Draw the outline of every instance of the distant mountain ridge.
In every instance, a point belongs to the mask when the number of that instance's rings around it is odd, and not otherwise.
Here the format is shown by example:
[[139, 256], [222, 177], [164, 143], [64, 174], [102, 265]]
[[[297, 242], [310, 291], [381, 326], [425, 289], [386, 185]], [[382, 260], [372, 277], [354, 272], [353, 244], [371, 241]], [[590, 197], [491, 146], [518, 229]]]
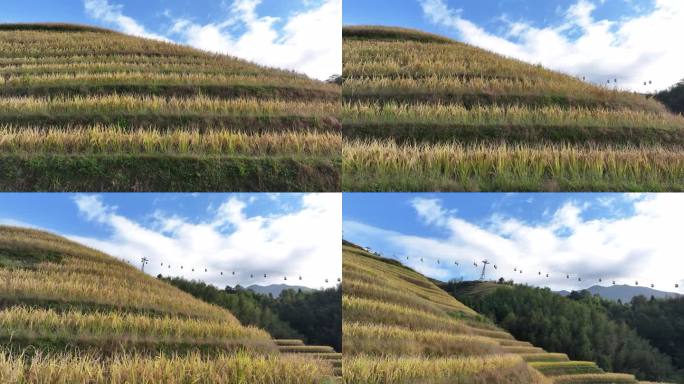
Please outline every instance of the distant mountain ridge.
[[297, 291], [297, 290], [301, 290], [303, 292], [307, 292], [314, 291], [314, 289], [308, 287], [302, 286], [291, 285], [283, 284], [275, 284], [271, 285], [264, 286], [258, 285], [252, 285], [247, 287], [247, 289], [257, 293], [266, 295], [270, 294], [274, 297], [279, 297], [282, 292], [289, 289]]
[[[598, 295], [605, 299], [615, 301], [630, 302], [634, 296], [644, 296], [649, 299], [652, 295], [655, 299], [673, 298], [683, 296], [677, 293], [661, 291], [646, 287], [640, 287], [625, 285], [603, 286], [595, 285], [585, 290], [594, 295]], [[557, 293], [563, 296], [568, 296], [571, 292], [564, 290], [557, 292]]]

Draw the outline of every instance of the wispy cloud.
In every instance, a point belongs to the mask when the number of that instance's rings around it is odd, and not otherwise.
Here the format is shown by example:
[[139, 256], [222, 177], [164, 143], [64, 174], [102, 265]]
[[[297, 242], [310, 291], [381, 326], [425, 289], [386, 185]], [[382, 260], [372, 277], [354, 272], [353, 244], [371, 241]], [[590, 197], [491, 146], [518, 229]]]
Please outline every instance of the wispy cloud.
[[[440, 199], [415, 198], [411, 202], [417, 219], [430, 227], [446, 232], [448, 236], [421, 236], [373, 227], [357, 221], [344, 221], [345, 237], [395, 253], [401, 261], [422, 272], [441, 279], [457, 276], [478, 277], [482, 266], [481, 261], [486, 259], [498, 266], [497, 270], [490, 269], [489, 277], [503, 277], [536, 285], [549, 286], [555, 289], [584, 288], [597, 283], [600, 277], [606, 283], [615, 280], [623, 284], [633, 284], [637, 279], [642, 284], [656, 284], [656, 288], [673, 291], [675, 283], [684, 283], [684, 259], [678, 256], [682, 246], [679, 223], [684, 212], [684, 197], [676, 194], [656, 194], [640, 196], [625, 195], [620, 198], [634, 208], [634, 215], [615, 217], [607, 213], [603, 218], [586, 219], [584, 213], [590, 206], [569, 200], [541, 221], [532, 224], [500, 212], [488, 218], [485, 224], [476, 224], [459, 216], [456, 212], [444, 209]], [[513, 269], [524, 270], [522, 275]]]
[[[564, 20], [556, 25], [537, 27], [525, 21], [511, 21], [504, 17], [499, 18], [508, 32], [504, 36], [495, 34], [467, 19], [462, 10], [452, 8], [443, 0], [418, 0], [426, 18], [432, 23], [457, 32], [464, 41], [498, 53], [533, 63], [541, 63], [547, 67], [578, 76], [586, 76], [588, 80], [603, 84], [609, 79], [619, 78], [619, 87], [641, 91], [667, 88], [684, 77], [684, 52], [672, 43], [673, 36], [684, 35], [684, 2], [677, 0], [655, 0], [655, 6], [650, 12], [631, 17], [612, 20], [598, 19], [594, 16], [598, 2], [593, 0], [579, 0], [564, 11]], [[643, 81], [653, 81], [653, 85], [644, 88]]]
[[[70, 236], [70, 238], [139, 266], [142, 256], [150, 260], [144, 271], [153, 275], [162, 274], [206, 281], [221, 286], [239, 284], [243, 285], [283, 283], [286, 275], [289, 282], [314, 287], [333, 286], [341, 275], [341, 198], [339, 194], [306, 194], [301, 197], [301, 208], [288, 213], [282, 213], [265, 216], [247, 214], [246, 210], [251, 203], [248, 198], [230, 197], [212, 212], [212, 218], [204, 222], [194, 222], [185, 218], [158, 211], [154, 215], [150, 224], [144, 225], [119, 213], [117, 207], [107, 206], [99, 195], [78, 195], [74, 201], [84, 219], [107, 228], [112, 234], [106, 238]], [[254, 273], [255, 279], [248, 278], [250, 273]], [[265, 272], [269, 278], [262, 278]], [[297, 280], [300, 274], [304, 280]], [[325, 284], [326, 277], [330, 283]]]

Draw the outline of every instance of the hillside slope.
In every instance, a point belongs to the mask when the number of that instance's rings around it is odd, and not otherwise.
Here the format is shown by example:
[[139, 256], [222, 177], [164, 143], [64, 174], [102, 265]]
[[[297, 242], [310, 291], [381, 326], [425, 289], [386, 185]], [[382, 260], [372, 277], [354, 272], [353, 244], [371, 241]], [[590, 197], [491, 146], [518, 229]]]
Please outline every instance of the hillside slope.
[[637, 383], [632, 375], [607, 374], [591, 362], [570, 361], [565, 354], [549, 353], [527, 342], [519, 341], [449, 295], [418, 273], [402, 266], [372, 255], [357, 247], [343, 244], [343, 370], [345, 383], [563, 383]]
[[116, 259], [58, 236], [38, 231], [9, 227], [0, 227], [0, 355], [0, 383], [42, 382], [61, 383], [89, 382], [95, 383], [161, 382], [170, 383], [271, 383], [275, 381], [286, 383], [315, 383], [332, 374], [332, 366], [319, 360], [280, 354], [274, 340], [263, 330], [241, 325], [230, 312], [203, 302]]
[[671, 114], [658, 102], [640, 95], [616, 90], [614, 85], [603, 87], [435, 35], [397, 28], [357, 26], [343, 28], [343, 190], [429, 191], [442, 190], [532, 191], [549, 190], [684, 190], [684, 117]]
[[99, 28], [54, 24], [5, 24], [0, 26], [0, 190], [115, 191], [194, 191], [339, 190], [341, 129], [338, 118], [340, 86], [312, 80], [292, 72], [267, 68], [224, 55], [213, 54], [179, 45], [129, 36]]
[[[453, 282], [442, 285], [443, 289], [465, 304], [491, 319], [515, 336], [547, 349], [565, 353], [572, 359], [594, 361], [604, 370], [632, 373], [640, 379], [658, 381], [683, 382], [677, 373], [671, 357], [658, 350], [651, 340], [640, 336], [636, 328], [612, 316], [606, 308], [607, 303], [585, 291], [574, 294], [572, 299], [561, 296], [546, 288], [540, 288], [519, 284], [467, 281], [469, 282]], [[676, 321], [661, 321], [659, 328], [676, 330]], [[664, 345], [670, 345], [675, 341], [671, 339]]]

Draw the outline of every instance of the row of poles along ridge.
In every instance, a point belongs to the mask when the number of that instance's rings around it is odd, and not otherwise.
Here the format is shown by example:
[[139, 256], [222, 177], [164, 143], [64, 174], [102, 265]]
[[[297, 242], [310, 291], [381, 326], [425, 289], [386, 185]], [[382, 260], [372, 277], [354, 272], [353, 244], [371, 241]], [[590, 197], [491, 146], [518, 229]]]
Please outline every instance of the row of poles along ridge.
[[[141, 261], [141, 269], [144, 273], [145, 265], [149, 264], [149, 259], [143, 256], [140, 261]], [[172, 265], [167, 263], [160, 262], [160, 267], [167, 267], [167, 269], [172, 269]], [[230, 276], [234, 277], [241, 276], [243, 272], [239, 273], [235, 271], [231, 271]], [[289, 274], [291, 276], [299, 276], [294, 280], [303, 281], [304, 279], [303, 275]], [[262, 274], [262, 273], [253, 273], [253, 272], [249, 274], [250, 279], [254, 279], [257, 276]], [[284, 281], [288, 281], [288, 275], [288, 274], [284, 273], [278, 273], [277, 275], [282, 275]], [[264, 278], [269, 278], [269, 273], [263, 273], [263, 279]], [[329, 283], [332, 279], [326, 278], [324, 280], [325, 283]], [[224, 276], [224, 271], [219, 271], [219, 276]], [[190, 271], [195, 273], [195, 268], [191, 266]], [[209, 272], [209, 268], [204, 268], [204, 272], [207, 273]], [[336, 278], [337, 283], [341, 282], [341, 278]], [[184, 266], [181, 265], [179, 269], [184, 270]], [[270, 275], [272, 276], [275, 274], [271, 273]], [[129, 264], [131, 262], [125, 261]], [[246, 275], [248, 273], [243, 273]], [[201, 267], [199, 270], [201, 271]]]
[[[480, 276], [480, 280], [483, 281], [486, 279], [487, 268], [490, 264], [495, 270], [499, 270], [499, 266], [485, 259], [481, 261], [482, 268]], [[565, 273], [565, 280], [575, 279], [575, 277], [579, 283], [583, 281], [581, 275], [577, 274], [573, 274]], [[551, 278], [551, 274], [538, 271], [536, 275], [545, 278]], [[518, 274], [523, 274], [523, 269], [516, 266], [513, 267], [513, 273]], [[376, 255], [380, 255], [376, 252], [373, 252], [370, 247], [366, 247], [365, 250]], [[475, 268], [479, 268], [478, 262], [474, 260], [473, 267]], [[612, 280], [606, 279], [606, 281], [611, 281], [613, 285], [617, 285], [617, 280]], [[640, 286], [639, 280], [634, 280], [634, 286]], [[438, 258], [435, 263], [442, 266], [442, 261]], [[647, 284], [647, 286], [654, 288], [657, 286], [653, 283]], [[604, 278], [597, 278], [598, 283], [604, 282]], [[675, 283], [673, 288], [680, 288], [679, 283]], [[460, 265], [458, 261], [454, 261], [454, 265], [458, 267]], [[423, 263], [425, 262], [423, 257], [420, 257], [420, 262]], [[406, 256], [406, 260], [410, 260], [410, 256]], [[397, 259], [396, 255], [392, 256]]]

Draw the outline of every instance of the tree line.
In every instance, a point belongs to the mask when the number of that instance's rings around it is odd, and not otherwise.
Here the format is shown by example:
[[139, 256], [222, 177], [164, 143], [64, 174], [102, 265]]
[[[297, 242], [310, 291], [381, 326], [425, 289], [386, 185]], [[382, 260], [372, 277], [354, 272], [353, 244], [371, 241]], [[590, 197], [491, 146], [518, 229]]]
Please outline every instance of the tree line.
[[201, 300], [225, 308], [238, 318], [242, 324], [260, 327], [270, 333], [274, 338], [301, 339], [307, 344], [325, 345], [332, 346], [337, 351], [341, 351], [341, 321], [342, 317], [341, 308], [341, 299], [342, 295], [340, 287], [304, 292], [300, 290], [284, 290], [279, 297], [256, 293], [238, 285], [234, 287], [227, 286], [223, 289], [198, 281], [190, 281], [179, 277], [172, 278], [157, 276], [163, 280]]
[[682, 342], [684, 301], [650, 300], [636, 298], [629, 304], [615, 303], [593, 296], [588, 291], [573, 292], [566, 298], [546, 288], [537, 288], [505, 282], [494, 283], [454, 282], [443, 284], [444, 289], [465, 304], [491, 319], [518, 339], [528, 341], [549, 351], [566, 353], [571, 359], [593, 361], [606, 371], [631, 373], [641, 380], [684, 382], [684, 370], [682, 366]]
[[656, 99], [665, 105], [668, 109], [674, 113], [684, 114], [684, 79], [678, 83], [674, 85], [667, 90], [662, 91], [657, 93], [655, 96]]

